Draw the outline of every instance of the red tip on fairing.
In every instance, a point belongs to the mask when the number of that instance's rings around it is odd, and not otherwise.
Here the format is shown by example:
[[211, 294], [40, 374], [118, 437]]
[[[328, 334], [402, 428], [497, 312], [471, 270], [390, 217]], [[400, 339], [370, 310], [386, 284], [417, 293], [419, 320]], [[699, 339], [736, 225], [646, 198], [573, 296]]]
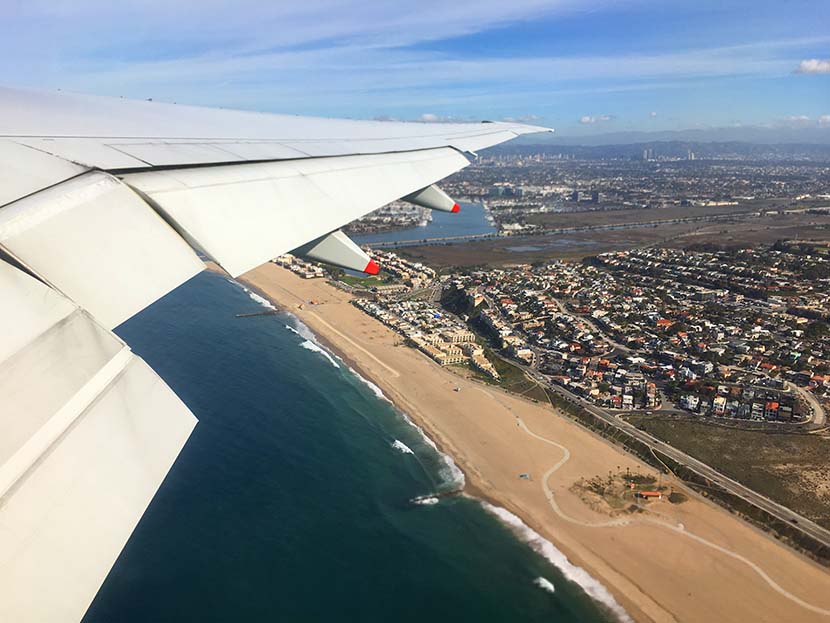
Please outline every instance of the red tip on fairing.
[[455, 203], [452, 208], [451, 211], [452, 213], [456, 213], [460, 212], [460, 207], [458, 203]]
[[369, 263], [365, 267], [363, 272], [364, 272], [370, 275], [377, 275], [380, 269], [378, 264], [373, 260], [370, 259]]

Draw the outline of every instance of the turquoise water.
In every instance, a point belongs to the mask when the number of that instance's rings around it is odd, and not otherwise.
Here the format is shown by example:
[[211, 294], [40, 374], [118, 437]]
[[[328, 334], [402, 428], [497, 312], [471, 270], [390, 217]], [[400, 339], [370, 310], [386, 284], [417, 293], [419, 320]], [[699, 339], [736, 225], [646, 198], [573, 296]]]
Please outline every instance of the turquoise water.
[[[262, 309], [245, 291], [218, 275], [205, 272], [125, 325], [118, 332], [157, 370], [199, 418], [199, 424], [91, 606], [84, 622], [343, 621], [597, 622], [614, 620], [608, 611], [476, 501], [464, 497], [444, 498], [432, 505], [414, 505], [410, 499], [454, 486], [459, 473], [386, 401], [342, 363], [309, 342], [306, 330], [287, 314], [237, 319], [233, 315]], [[573, 569], [564, 571], [594, 592], [600, 589]], [[558, 554], [548, 545], [536, 542], [536, 548], [555, 560]]]

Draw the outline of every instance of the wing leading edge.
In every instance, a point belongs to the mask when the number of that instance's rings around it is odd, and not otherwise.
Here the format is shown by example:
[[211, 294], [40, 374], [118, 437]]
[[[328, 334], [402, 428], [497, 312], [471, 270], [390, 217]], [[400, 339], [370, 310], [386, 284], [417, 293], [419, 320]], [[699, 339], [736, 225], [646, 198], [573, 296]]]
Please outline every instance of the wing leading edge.
[[456, 204], [433, 184], [470, 163], [466, 154], [524, 134], [548, 129], [518, 124], [424, 124], [315, 119], [0, 88], [0, 319], [8, 328], [0, 344], [0, 620], [21, 621], [80, 620], [195, 425], [196, 419], [168, 386], [110, 330], [203, 269], [198, 250], [235, 277], [285, 252], [303, 248], [311, 256], [348, 266], [363, 266], [368, 258], [338, 228], [398, 198], [455, 212]]

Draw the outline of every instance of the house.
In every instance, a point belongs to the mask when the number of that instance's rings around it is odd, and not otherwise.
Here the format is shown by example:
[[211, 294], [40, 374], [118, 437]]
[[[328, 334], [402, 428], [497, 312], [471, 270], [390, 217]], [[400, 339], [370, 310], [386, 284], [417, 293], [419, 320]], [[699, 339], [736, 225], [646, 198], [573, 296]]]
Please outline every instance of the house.
[[658, 491], [638, 491], [634, 494], [636, 498], [647, 499], [655, 499], [659, 500], [662, 499], [662, 493]]

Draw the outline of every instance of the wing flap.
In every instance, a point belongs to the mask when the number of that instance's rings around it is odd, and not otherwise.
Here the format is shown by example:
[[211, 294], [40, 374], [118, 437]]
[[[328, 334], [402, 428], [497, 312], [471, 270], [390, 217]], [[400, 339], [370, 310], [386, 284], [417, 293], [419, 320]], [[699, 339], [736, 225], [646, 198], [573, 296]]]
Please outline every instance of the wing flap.
[[179, 166], [212, 163], [240, 162], [246, 160], [228, 148], [231, 144], [222, 143], [168, 142], [159, 142], [155, 143], [113, 143], [109, 146], [153, 166]]
[[101, 172], [90, 172], [25, 198], [0, 210], [0, 247], [87, 310], [109, 329], [116, 326], [202, 270], [204, 266], [192, 250], [144, 201], [118, 179]]
[[0, 512], [0, 620], [21, 622], [76, 621], [81, 619], [195, 425], [195, 419], [177, 397], [143, 361], [133, 355], [121, 373], [41, 457], [12, 491], [3, 497]]
[[146, 168], [151, 166], [140, 159], [130, 155], [111, 145], [113, 141], [91, 138], [61, 137], [57, 138], [47, 137], [21, 137], [14, 139], [16, 143], [80, 166], [85, 169], [92, 168], [107, 170], [138, 168]]
[[0, 356], [0, 394], [3, 398], [0, 423], [3, 435], [0, 439], [0, 621], [73, 621], [81, 618], [195, 425], [195, 418], [161, 379], [116, 336], [102, 328], [89, 316], [51, 288], [6, 263], [0, 262], [0, 320], [6, 322], [25, 317], [22, 336], [11, 349], [5, 341]]
[[42, 189], [83, 173], [87, 169], [76, 164], [10, 140], [0, 139], [0, 207]]

